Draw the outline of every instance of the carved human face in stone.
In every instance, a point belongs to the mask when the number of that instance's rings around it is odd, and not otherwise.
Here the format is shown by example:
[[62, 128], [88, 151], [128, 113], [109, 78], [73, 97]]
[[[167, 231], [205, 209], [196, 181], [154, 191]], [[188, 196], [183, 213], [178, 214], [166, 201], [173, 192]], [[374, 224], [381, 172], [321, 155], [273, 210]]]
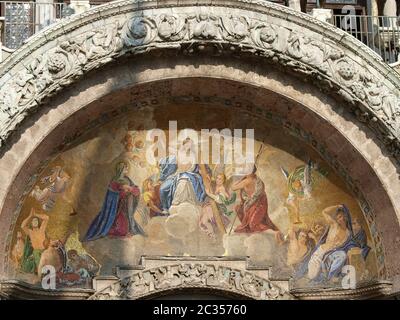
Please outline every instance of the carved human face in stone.
[[53, 74], [56, 74], [62, 71], [66, 66], [66, 58], [63, 54], [59, 53], [55, 53], [55, 54], [49, 56], [47, 63], [49, 72]]
[[351, 87], [352, 92], [360, 99], [363, 100], [366, 98], [366, 95], [364, 86], [358, 83], [354, 84]]
[[203, 13], [199, 15], [199, 20], [202, 21], [206, 21], [208, 19], [208, 15]]
[[276, 32], [270, 27], [263, 27], [265, 28], [261, 29], [260, 36], [261, 41], [268, 43], [272, 43], [276, 38]]
[[354, 68], [350, 62], [344, 60], [338, 63], [338, 73], [342, 78], [346, 80], [350, 80], [354, 77], [355, 73], [355, 72]]

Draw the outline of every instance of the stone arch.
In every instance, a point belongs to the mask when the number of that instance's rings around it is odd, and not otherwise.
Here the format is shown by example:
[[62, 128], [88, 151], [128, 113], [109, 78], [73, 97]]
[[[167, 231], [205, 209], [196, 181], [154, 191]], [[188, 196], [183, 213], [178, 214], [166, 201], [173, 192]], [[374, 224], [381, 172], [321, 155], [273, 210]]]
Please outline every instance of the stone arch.
[[[168, 97], [186, 99], [199, 99], [207, 104], [229, 104], [260, 117], [265, 111], [281, 117], [281, 126], [304, 133], [315, 142], [315, 148], [326, 155], [357, 197], [366, 216], [372, 221], [370, 228], [377, 229], [375, 243], [380, 252], [379, 280], [393, 279], [400, 271], [397, 261], [399, 250], [395, 244], [399, 242], [399, 201], [397, 196], [400, 186], [398, 179], [398, 76], [372, 52], [343, 32], [292, 10], [266, 2], [216, 1], [210, 14], [203, 12], [208, 3], [166, 5], [150, 1], [118, 1], [91, 10], [84, 14], [56, 25], [35, 36], [0, 66], [1, 153], [0, 171], [6, 182], [0, 188], [1, 224], [13, 230], [18, 214], [18, 204], [29, 179], [54, 153], [49, 144], [61, 145], [63, 141], [73, 141], [85, 125], [90, 125], [88, 119], [99, 119], [102, 114], [122, 111], [130, 103], [153, 103], [145, 90], [157, 96], [160, 101]], [[4, 257], [0, 265], [2, 272], [6, 274], [12, 234], [1, 234], [0, 243]], [[210, 101], [219, 94], [224, 98], [219, 101]], [[267, 95], [274, 103], [264, 105]], [[245, 94], [239, 98], [235, 90]], [[107, 81], [101, 76], [107, 72]]]

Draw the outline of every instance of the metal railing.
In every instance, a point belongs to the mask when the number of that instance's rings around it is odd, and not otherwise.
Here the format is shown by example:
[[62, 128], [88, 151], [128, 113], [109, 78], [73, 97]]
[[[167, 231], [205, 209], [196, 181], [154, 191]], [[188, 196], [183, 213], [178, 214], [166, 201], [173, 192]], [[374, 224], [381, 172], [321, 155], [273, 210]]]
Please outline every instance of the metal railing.
[[45, 27], [73, 13], [66, 3], [61, 3], [20, 2], [10, 1], [0, 1], [1, 16], [4, 17], [3, 45], [11, 49], [16, 49], [22, 45], [25, 40]]
[[[30, 37], [42, 29], [53, 23], [74, 13], [74, 11], [69, 4], [61, 2], [53, 3], [26, 1], [27, 2], [17, 1], [0, 1], [0, 17], [4, 17], [1, 39], [2, 45], [10, 49], [17, 49]], [[104, 3], [93, 0], [90, 6], [95, 6]], [[271, 2], [284, 3], [282, 0], [270, 0]]]
[[[0, 1], [0, 16], [4, 18], [3, 22], [2, 41], [4, 46], [10, 49], [17, 49], [32, 35], [51, 24], [74, 13], [74, 10], [66, 3], [59, 2], [55, 3]], [[398, 17], [375, 16], [347, 15], [334, 15], [332, 21], [335, 26], [344, 30], [368, 46], [377, 53], [388, 63], [394, 63], [399, 60], [400, 46], [400, 25]], [[271, 0], [271, 2], [283, 2], [279, 0]], [[92, 6], [96, 5], [94, 0]]]
[[374, 16], [366, 16], [344, 15], [333, 15], [333, 22], [335, 26], [344, 30], [365, 44], [381, 56], [385, 62], [391, 64], [396, 62], [399, 60], [400, 46], [400, 17]]

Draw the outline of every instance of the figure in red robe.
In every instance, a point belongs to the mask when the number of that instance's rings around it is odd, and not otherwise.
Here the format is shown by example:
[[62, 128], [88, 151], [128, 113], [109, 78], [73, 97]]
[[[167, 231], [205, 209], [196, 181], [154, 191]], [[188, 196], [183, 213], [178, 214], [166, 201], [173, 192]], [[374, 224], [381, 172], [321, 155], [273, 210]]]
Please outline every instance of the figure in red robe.
[[261, 232], [267, 230], [275, 231], [276, 235], [280, 234], [278, 229], [268, 216], [268, 202], [263, 181], [256, 176], [256, 168], [255, 166], [252, 173], [247, 175], [239, 181], [233, 184], [232, 188], [234, 191], [238, 190], [240, 195], [241, 202], [236, 207], [236, 213], [241, 223], [235, 230], [235, 232], [242, 233], [246, 233]]

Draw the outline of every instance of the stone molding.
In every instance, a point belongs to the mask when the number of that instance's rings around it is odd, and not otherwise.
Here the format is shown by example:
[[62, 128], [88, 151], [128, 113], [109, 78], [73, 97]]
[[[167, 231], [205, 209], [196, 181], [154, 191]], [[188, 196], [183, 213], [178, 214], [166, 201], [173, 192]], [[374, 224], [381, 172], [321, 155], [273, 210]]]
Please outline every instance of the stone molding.
[[387, 298], [391, 295], [392, 291], [392, 283], [389, 281], [375, 281], [375, 282], [358, 287], [355, 289], [326, 289], [328, 288], [313, 290], [297, 290], [295, 289], [290, 291], [292, 295], [301, 300], [328, 300], [351, 299], [370, 299]]
[[8, 138], [26, 117], [58, 91], [80, 79], [88, 72], [125, 56], [132, 56], [156, 51], [160, 54], [169, 53], [188, 55], [224, 55], [246, 59], [260, 59], [267, 65], [274, 65], [288, 73], [294, 74], [312, 82], [325, 92], [345, 102], [358, 119], [371, 128], [399, 163], [400, 158], [399, 75], [368, 48], [341, 30], [292, 9], [264, 1], [225, 0], [211, 1], [126, 1], [112, 2], [64, 20], [38, 33], [0, 65], [0, 147], [5, 147]]
[[87, 299], [94, 294], [94, 290], [90, 289], [75, 289], [53, 290], [45, 290], [28, 284], [21, 281], [13, 280], [0, 280], [0, 300], [2, 299], [6, 300], [11, 299], [46, 299], [44, 300], [53, 299], [63, 299], [82, 300]]
[[290, 287], [291, 279], [273, 279], [268, 268], [260, 268], [249, 265], [247, 257], [184, 257], [162, 256], [143, 256], [139, 265], [135, 266], [124, 266], [116, 267], [116, 276], [98, 277], [94, 279], [94, 289], [68, 289], [46, 290], [31, 286], [15, 280], [0, 281], [0, 296], [4, 299], [30, 299], [34, 298], [49, 299], [59, 298], [64, 299], [119, 300], [131, 300], [156, 297], [172, 291], [189, 289], [193, 292], [197, 290], [205, 292], [220, 292], [245, 298], [260, 300], [284, 300], [299, 299], [310, 300], [319, 299], [360, 299], [388, 297], [391, 293], [392, 283], [388, 281], [377, 281], [369, 283], [355, 289], [325, 288], [296, 289]]

